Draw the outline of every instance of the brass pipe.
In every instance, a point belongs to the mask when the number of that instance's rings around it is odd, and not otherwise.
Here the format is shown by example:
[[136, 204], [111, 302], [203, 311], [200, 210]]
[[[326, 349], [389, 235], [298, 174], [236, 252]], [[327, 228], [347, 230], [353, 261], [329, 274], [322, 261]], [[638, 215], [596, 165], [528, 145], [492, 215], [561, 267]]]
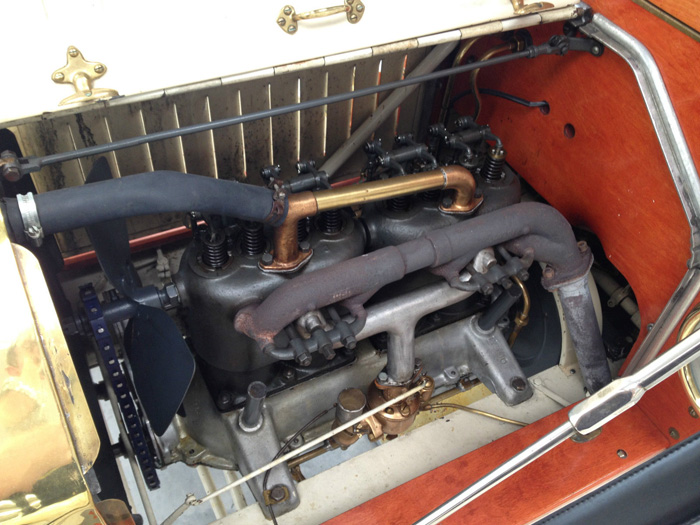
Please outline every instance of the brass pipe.
[[[698, 385], [691, 370], [691, 365], [685, 365], [679, 372], [683, 385], [695, 408], [700, 410], [700, 385]], [[679, 329], [677, 341], [681, 341], [697, 330], [700, 323], [700, 305], [696, 305], [687, 316], [682, 323]]]
[[310, 460], [322, 455], [328, 451], [333, 449], [334, 447], [327, 443], [315, 448], [289, 460], [287, 464], [290, 469], [294, 468]]
[[531, 306], [530, 296], [523, 282], [519, 278], [514, 276], [512, 278], [516, 285], [521, 289], [523, 304], [521, 311], [516, 316], [514, 321], [515, 325], [513, 331], [508, 340], [508, 344], [512, 347], [521, 330], [529, 323], [529, 314]]
[[425, 172], [314, 192], [303, 192], [288, 196], [288, 213], [282, 225], [275, 230], [273, 260], [270, 264], [259, 263], [262, 270], [274, 272], [291, 272], [302, 266], [311, 255], [311, 251], [303, 252], [299, 250], [297, 225], [299, 220], [321, 212], [403, 196], [434, 189], [443, 189], [454, 190], [453, 202], [448, 206], [440, 205], [441, 212], [458, 214], [469, 213], [475, 210], [483, 199], [475, 196], [476, 184], [472, 174], [467, 170], [459, 166], [451, 166]]
[[[441, 107], [441, 110], [438, 121], [446, 125], [445, 119], [446, 120], [455, 79], [455, 76], [450, 76], [447, 81]], [[452, 67], [460, 66], [469, 51], [480, 38], [481, 37], [476, 37], [464, 42], [460, 48], [453, 62]]]
[[425, 410], [431, 410], [443, 408], [450, 408], [460, 410], [503, 422], [522, 427], [528, 426], [526, 423], [501, 416], [467, 406], [449, 403], [433, 403], [425, 405], [422, 409]]
[[[478, 93], [477, 80], [478, 74], [481, 68], [479, 68], [472, 71], [470, 77], [470, 86], [474, 96], [476, 104], [474, 116], [474, 121], [478, 120], [481, 108], [481, 98], [479, 92]], [[516, 44], [510, 43], [506, 44], [501, 44], [490, 49], [481, 56], [478, 61], [482, 62], [489, 59], [496, 54], [512, 50]]]

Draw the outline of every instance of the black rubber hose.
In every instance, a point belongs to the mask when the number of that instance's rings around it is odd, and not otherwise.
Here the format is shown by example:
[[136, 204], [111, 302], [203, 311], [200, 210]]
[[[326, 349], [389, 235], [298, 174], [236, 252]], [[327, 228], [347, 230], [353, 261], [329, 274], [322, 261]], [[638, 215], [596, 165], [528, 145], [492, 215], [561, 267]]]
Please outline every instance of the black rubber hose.
[[[273, 191], [266, 188], [226, 180], [170, 171], [155, 171], [76, 187], [72, 187], [34, 195], [41, 226], [45, 235], [66, 231], [110, 220], [152, 214], [195, 211], [259, 222], [267, 222], [275, 226], [280, 225], [286, 214], [286, 204], [281, 213], [273, 215]], [[12, 225], [16, 237], [19, 233], [17, 229], [22, 223], [16, 199], [5, 199], [8, 222]]]

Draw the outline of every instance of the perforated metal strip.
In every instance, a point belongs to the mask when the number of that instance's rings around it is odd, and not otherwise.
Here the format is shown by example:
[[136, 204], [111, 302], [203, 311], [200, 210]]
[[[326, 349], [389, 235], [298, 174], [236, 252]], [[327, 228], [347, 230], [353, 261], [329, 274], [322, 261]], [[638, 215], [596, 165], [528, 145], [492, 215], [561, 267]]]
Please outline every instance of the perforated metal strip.
[[154, 459], [148, 446], [145, 433], [126, 377], [117, 357], [116, 350], [95, 291], [91, 283], [80, 287], [80, 296], [89, 320], [92, 331], [97, 343], [99, 353], [98, 357], [103, 363], [116, 396], [131, 445], [146, 483], [150, 490], [159, 488], [160, 484], [155, 467]]

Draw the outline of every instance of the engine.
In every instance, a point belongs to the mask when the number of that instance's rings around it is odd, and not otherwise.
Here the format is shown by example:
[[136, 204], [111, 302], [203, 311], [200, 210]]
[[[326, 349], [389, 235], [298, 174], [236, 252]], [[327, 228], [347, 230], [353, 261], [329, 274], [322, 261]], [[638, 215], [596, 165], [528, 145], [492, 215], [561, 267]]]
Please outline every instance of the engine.
[[[123, 453], [137, 463], [148, 489], [159, 488], [159, 470], [177, 463], [220, 470], [242, 474], [265, 517], [274, 519], [300, 506], [304, 464], [322, 455], [355, 450], [362, 443], [387, 444], [425, 424], [436, 408], [455, 406], [451, 397], [480, 388], [506, 407], [518, 407], [536, 395], [532, 377], [557, 365], [580, 377], [580, 397], [604, 388], [612, 379], [608, 361], [622, 358], [638, 333], [639, 313], [627, 288], [623, 330], [601, 333], [601, 307], [593, 277], [612, 299], [626, 285], [608, 262], [593, 263], [605, 257], [592, 231], [574, 230], [564, 216], [544, 201], [507, 163], [507, 144], [479, 119], [479, 93], [474, 72], [471, 88], [478, 108], [473, 116], [458, 115], [449, 99], [453, 85], [447, 84], [442, 105], [429, 98], [420, 120], [424, 125], [435, 106], [444, 113], [426, 130], [391, 130], [392, 143], [379, 137], [379, 122], [362, 138], [362, 163], [339, 177], [325, 159], [303, 151], [299, 138], [296, 166], [266, 165], [243, 183], [163, 169], [121, 177], [109, 157], [93, 156], [83, 185], [3, 199], [4, 222], [13, 240], [38, 248], [49, 236], [84, 228], [102, 271], [67, 272], [58, 283], [73, 308], [61, 318], [64, 332], [102, 374], [104, 396], [119, 417]], [[127, 219], [169, 213], [185, 220], [176, 237], [139, 257], [131, 253]], [[598, 57], [602, 50], [583, 38], [556, 37], [536, 46], [526, 32], [507, 35], [507, 50], [525, 57], [566, 53], [570, 46]], [[7, 172], [28, 168], [9, 155], [1, 166]], [[477, 411], [483, 416], [518, 426], [521, 422]], [[454, 63], [458, 65], [469, 50], [469, 42]]]

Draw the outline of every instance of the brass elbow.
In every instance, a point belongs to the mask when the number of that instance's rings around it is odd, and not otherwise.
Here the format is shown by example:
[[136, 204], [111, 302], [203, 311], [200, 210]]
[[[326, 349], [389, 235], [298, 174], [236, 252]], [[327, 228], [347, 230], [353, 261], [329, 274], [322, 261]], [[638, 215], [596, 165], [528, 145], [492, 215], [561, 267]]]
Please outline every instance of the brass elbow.
[[274, 241], [273, 261], [269, 264], [260, 263], [260, 269], [270, 272], [293, 272], [307, 262], [312, 253], [311, 250], [303, 251], [299, 249], [297, 226], [299, 220], [316, 215], [321, 212], [398, 197], [435, 189], [443, 189], [454, 190], [452, 201], [448, 206], [441, 205], [440, 210], [446, 213], [465, 214], [473, 212], [483, 199], [475, 196], [476, 184], [470, 172], [464, 168], [457, 166], [451, 166], [425, 172], [315, 192], [303, 192], [288, 196], [288, 213], [283, 224], [275, 230]]

